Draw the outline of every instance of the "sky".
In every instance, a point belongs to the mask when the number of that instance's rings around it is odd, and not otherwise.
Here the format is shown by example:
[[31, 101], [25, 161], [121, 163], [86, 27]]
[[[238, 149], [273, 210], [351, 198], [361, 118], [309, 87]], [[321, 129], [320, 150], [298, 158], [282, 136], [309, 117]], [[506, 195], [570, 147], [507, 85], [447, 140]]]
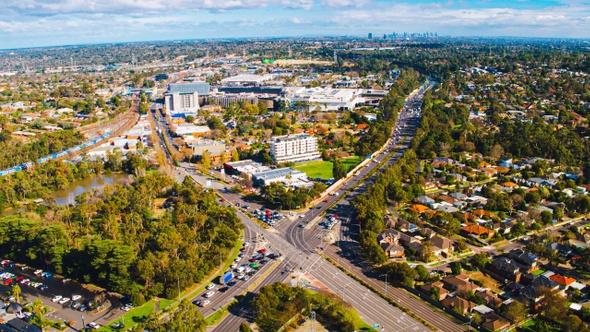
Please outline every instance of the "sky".
[[0, 0], [0, 49], [78, 44], [181, 39], [265, 37], [304, 36], [336, 36], [349, 35], [366, 36], [370, 31], [375, 36], [397, 32], [436, 32], [440, 35], [461, 36], [505, 36], [579, 38], [590, 38], [590, 0]]

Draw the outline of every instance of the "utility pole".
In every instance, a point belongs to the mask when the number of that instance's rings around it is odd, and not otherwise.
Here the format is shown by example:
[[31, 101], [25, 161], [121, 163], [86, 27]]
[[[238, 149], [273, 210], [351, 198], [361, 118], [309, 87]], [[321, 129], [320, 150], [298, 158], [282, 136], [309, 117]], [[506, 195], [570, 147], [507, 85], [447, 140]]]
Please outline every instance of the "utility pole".
[[387, 279], [388, 273], [382, 275], [380, 276], [385, 276], [384, 285], [384, 294], [386, 298], [387, 296]]

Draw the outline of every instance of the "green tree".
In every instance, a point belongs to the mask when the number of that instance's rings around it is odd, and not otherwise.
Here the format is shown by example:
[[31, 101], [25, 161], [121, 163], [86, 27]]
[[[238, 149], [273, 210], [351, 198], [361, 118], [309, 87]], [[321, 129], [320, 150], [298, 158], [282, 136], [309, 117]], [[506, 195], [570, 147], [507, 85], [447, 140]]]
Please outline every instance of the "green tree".
[[452, 262], [450, 265], [452, 273], [456, 275], [459, 274], [461, 274], [462, 270], [461, 264], [458, 262]]
[[514, 301], [506, 307], [505, 311], [505, 315], [512, 323], [517, 324], [523, 321], [528, 313], [526, 307], [521, 303], [517, 301]]
[[569, 314], [561, 321], [562, 325], [565, 329], [565, 331], [570, 332], [579, 331], [582, 326], [582, 320], [577, 316], [573, 314]]
[[246, 322], [242, 322], [240, 325], [239, 331], [242, 332], [253, 332], [253, 331], [250, 327]]
[[345, 168], [343, 164], [338, 158], [334, 159], [333, 164], [332, 173], [335, 181], [337, 181], [341, 179], [346, 177], [346, 172]]
[[332, 177], [333, 175], [335, 181], [337, 181], [341, 179], [346, 177], [346, 170], [340, 159], [334, 159], [334, 161], [332, 167]]
[[189, 301], [185, 299], [180, 304], [177, 311], [172, 315], [169, 321], [159, 326], [156, 331], [161, 332], [171, 331], [186, 332], [193, 332], [205, 331], [207, 325], [202, 315], [196, 306], [192, 305]]
[[541, 217], [541, 221], [544, 225], [548, 225], [552, 223], [553, 217], [551, 213], [551, 212], [544, 210], [543, 212], [542, 210], [540, 217]]
[[464, 252], [468, 248], [465, 240], [461, 238], [461, 239], [458, 240], [456, 244], [456, 250], [460, 253]]
[[18, 284], [14, 284], [16, 285], [12, 286], [11, 292], [14, 297], [16, 302], [19, 303], [20, 301], [21, 289], [19, 285]]
[[238, 149], [234, 149], [232, 152], [231, 161], [234, 162], [239, 161], [239, 154], [237, 150]]
[[471, 257], [471, 264], [474, 268], [479, 269], [481, 269], [485, 267], [485, 266], [489, 261], [489, 259], [486, 253], [478, 253]]
[[427, 269], [421, 264], [419, 264], [416, 268], [417, 276], [418, 274], [418, 279], [421, 281], [427, 281], [429, 278], [429, 273]]
[[208, 171], [210, 169], [211, 165], [210, 160], [209, 153], [206, 149], [205, 151], [203, 151], [201, 158], [201, 164], [205, 170], [206, 171]]

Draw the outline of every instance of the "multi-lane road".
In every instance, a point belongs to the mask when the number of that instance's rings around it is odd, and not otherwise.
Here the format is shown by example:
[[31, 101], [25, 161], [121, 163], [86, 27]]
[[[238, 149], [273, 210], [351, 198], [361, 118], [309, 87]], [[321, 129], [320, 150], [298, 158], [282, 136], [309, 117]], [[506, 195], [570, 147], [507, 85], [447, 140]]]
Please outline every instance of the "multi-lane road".
[[[326, 232], [314, 225], [318, 216], [329, 209], [332, 203], [322, 201], [298, 218], [284, 219], [271, 229], [263, 228], [238, 209], [238, 216], [246, 226], [245, 237], [264, 238], [264, 247], [273, 252], [280, 252], [283, 260], [277, 269], [270, 271], [269, 275], [254, 288], [253, 292], [264, 285], [285, 280], [289, 274], [283, 271], [288, 270], [313, 281], [315, 287], [328, 289], [339, 295], [346, 301], [352, 304], [366, 323], [377, 326], [383, 331], [430, 331], [427, 327], [404, 313], [325, 260], [320, 254], [330, 246], [325, 241]], [[419, 113], [409, 113], [410, 106], [419, 101], [427, 87], [425, 84], [409, 101], [400, 114], [389, 146], [371, 162], [361, 169], [351, 178], [346, 180], [338, 190], [339, 196], [330, 196], [328, 200], [341, 199], [331, 212], [339, 214], [340, 218], [350, 221], [343, 227], [354, 228], [350, 222], [353, 211], [349, 204], [350, 199], [365, 189], [365, 182], [344, 197], [340, 196], [361, 181], [379, 164], [382, 168], [400, 158], [407, 147], [419, 121]], [[251, 204], [238, 195], [227, 192], [224, 185], [209, 178], [196, 173], [190, 165], [182, 163], [178, 176], [191, 176], [195, 181], [216, 191], [230, 204]], [[246, 304], [250, 295], [246, 295], [237, 305], [232, 307], [230, 314], [213, 330], [218, 331], [237, 331], [240, 323], [250, 316]], [[239, 283], [225, 293], [215, 295], [208, 307], [203, 308], [203, 313], [207, 315], [222, 307], [247, 288], [251, 282], [255, 282], [258, 276], [266, 272], [261, 271], [248, 281]], [[424, 303], [415, 300], [431, 311], [421, 312], [431, 317], [421, 317], [443, 331], [460, 331], [461, 327], [443, 315], [434, 317], [432, 312], [437, 313]], [[398, 149], [389, 160], [381, 165], [381, 161], [396, 144]], [[353, 230], [341, 231], [346, 233], [347, 243], [356, 243], [349, 237]], [[306, 226], [300, 227], [303, 222]]]

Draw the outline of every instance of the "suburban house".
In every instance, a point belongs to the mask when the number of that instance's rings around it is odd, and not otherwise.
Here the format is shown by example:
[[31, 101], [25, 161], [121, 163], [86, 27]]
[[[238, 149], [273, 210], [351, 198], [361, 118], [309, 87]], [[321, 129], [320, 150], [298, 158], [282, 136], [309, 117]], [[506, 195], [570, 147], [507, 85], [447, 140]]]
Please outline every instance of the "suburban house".
[[480, 297], [485, 301], [487, 306], [491, 308], [496, 309], [500, 307], [503, 301], [495, 294], [490, 291], [491, 290], [485, 289], [481, 289], [483, 290], [477, 290], [474, 294]]
[[485, 237], [490, 238], [494, 236], [495, 232], [492, 230], [488, 228], [475, 224], [468, 224], [462, 228], [460, 231], [469, 236], [473, 236], [479, 238]]
[[539, 305], [539, 303], [542, 299], [543, 297], [536, 286], [532, 285], [528, 285], [520, 289], [520, 294], [525, 301], [528, 302], [531, 307], [536, 309]]
[[442, 281], [433, 281], [435, 282], [426, 283], [420, 287], [421, 291], [429, 296], [432, 294], [432, 289], [434, 288], [438, 289], [439, 294], [439, 298], [433, 300], [439, 301], [444, 300], [449, 293], [449, 291], [448, 290], [444, 288], [444, 285]]
[[457, 296], [452, 296], [450, 295], [441, 301], [442, 305], [455, 311], [463, 315], [472, 312], [477, 305], [476, 303], [467, 300]]
[[453, 275], [447, 277], [442, 280], [444, 286], [443, 287], [448, 290], [452, 292], [460, 291], [467, 292], [471, 290], [474, 290], [478, 288], [478, 286], [471, 282], [466, 275], [462, 274], [457, 275]]
[[527, 252], [520, 249], [513, 249], [508, 253], [508, 257], [514, 259], [514, 261], [520, 265], [524, 270], [523, 272], [527, 272], [529, 273], [538, 269], [538, 257], [532, 254]]
[[512, 281], [519, 282], [521, 278], [522, 274], [518, 265], [514, 263], [514, 261], [506, 257], [498, 257], [493, 259], [491, 264], [486, 267], [492, 274], [496, 279], [503, 281], [507, 279]]

